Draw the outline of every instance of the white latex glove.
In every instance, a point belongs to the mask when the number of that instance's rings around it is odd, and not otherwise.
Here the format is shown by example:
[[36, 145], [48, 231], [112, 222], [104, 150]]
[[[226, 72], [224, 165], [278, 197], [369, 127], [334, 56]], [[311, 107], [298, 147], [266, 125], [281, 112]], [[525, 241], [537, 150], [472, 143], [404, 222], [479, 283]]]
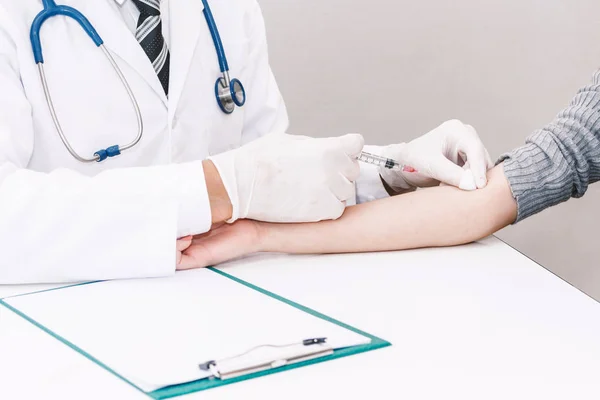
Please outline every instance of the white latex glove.
[[487, 181], [486, 171], [494, 166], [492, 160], [474, 128], [457, 120], [450, 120], [424, 135], [408, 143], [392, 145], [383, 148], [382, 155], [414, 168], [417, 172], [398, 171], [381, 168], [380, 175], [384, 180], [394, 191], [399, 192], [413, 190], [419, 187], [427, 187], [436, 186], [440, 183], [458, 187], [464, 190], [473, 190], [486, 187]]
[[340, 218], [345, 209], [345, 201], [355, 197], [354, 181], [359, 177], [360, 169], [356, 158], [364, 146], [364, 140], [361, 135], [351, 134], [340, 137], [320, 139], [284, 134], [271, 134], [258, 139], [242, 147], [210, 158], [216, 166], [233, 205], [233, 216], [229, 222], [244, 218], [270, 222], [315, 222], [323, 220]]

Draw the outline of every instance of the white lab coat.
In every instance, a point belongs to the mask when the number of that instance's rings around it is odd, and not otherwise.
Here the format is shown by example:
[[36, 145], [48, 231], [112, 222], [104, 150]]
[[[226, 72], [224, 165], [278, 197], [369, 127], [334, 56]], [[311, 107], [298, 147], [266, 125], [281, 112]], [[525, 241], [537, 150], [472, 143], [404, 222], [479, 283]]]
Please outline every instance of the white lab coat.
[[[220, 73], [214, 46], [204, 17], [201, 0], [175, 0], [169, 4], [170, 70], [170, 91], [167, 99], [149, 60], [124, 22], [114, 0], [63, 0], [59, 2], [77, 8], [91, 21], [127, 78], [140, 105], [145, 129], [141, 143], [119, 156], [101, 163], [82, 164], [69, 154], [57, 134], [47, 106], [30, 45], [29, 32], [32, 20], [42, 9], [40, 0], [0, 0], [0, 283], [53, 282], [164, 276], [173, 273], [175, 268], [175, 239], [184, 235], [202, 233], [210, 229], [211, 217], [201, 162], [207, 156], [238, 147], [264, 134], [285, 132], [288, 126], [287, 112], [269, 65], [264, 25], [260, 8], [255, 0], [212, 1], [211, 8], [219, 28], [233, 77], [239, 78], [245, 85], [248, 95], [247, 104], [229, 116], [221, 112], [214, 98], [214, 83]], [[41, 32], [47, 77], [62, 126], [73, 147], [85, 157], [111, 145], [129, 143], [136, 135], [135, 115], [123, 87], [102, 53], [76, 23], [63, 17], [55, 17], [46, 22]], [[366, 185], [378, 186], [376, 174], [371, 173]]]

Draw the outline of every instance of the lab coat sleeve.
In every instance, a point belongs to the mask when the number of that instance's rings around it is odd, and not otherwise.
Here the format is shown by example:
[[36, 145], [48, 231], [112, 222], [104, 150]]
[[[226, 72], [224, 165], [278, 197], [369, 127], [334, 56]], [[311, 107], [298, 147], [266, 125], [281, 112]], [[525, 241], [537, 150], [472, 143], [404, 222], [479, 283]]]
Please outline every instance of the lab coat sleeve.
[[244, 126], [242, 137], [242, 144], [246, 144], [266, 134], [275, 133], [285, 133], [289, 126], [288, 113], [269, 63], [267, 39], [263, 16], [259, 4], [254, 0], [249, 0], [250, 5], [246, 15], [247, 27], [249, 34], [249, 50], [248, 60], [243, 74], [245, 87], [248, 97], [245, 106]]
[[[388, 193], [383, 185], [379, 172], [379, 168], [374, 165], [363, 163], [360, 164], [361, 171], [359, 177], [356, 182], [356, 202], [359, 204], [384, 198], [389, 197]], [[365, 146], [364, 151], [374, 154], [381, 154], [381, 146]]]
[[94, 177], [89, 177], [64, 169], [47, 174], [26, 169], [33, 150], [34, 132], [31, 107], [26, 97], [21, 83], [15, 46], [7, 30], [8, 22], [0, 17], [0, 284], [59, 282], [164, 276], [174, 273], [176, 260], [176, 237], [209, 230], [211, 221], [210, 209], [201, 162], [146, 168], [117, 169], [104, 172]]

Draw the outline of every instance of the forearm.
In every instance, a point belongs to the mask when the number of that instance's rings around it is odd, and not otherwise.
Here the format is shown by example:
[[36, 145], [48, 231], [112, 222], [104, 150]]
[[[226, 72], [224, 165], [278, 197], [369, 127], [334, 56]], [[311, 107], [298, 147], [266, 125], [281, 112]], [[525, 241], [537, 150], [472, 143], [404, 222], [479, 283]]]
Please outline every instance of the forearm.
[[502, 165], [489, 172], [489, 182], [486, 188], [471, 192], [467, 192], [448, 186], [432, 188], [349, 208], [340, 220], [323, 222], [315, 224], [287, 225], [269, 224], [265, 226], [262, 251], [294, 253], [337, 253], [396, 250], [426, 247], [449, 246], [467, 243], [487, 236], [513, 222], [516, 217], [516, 205], [502, 170]]

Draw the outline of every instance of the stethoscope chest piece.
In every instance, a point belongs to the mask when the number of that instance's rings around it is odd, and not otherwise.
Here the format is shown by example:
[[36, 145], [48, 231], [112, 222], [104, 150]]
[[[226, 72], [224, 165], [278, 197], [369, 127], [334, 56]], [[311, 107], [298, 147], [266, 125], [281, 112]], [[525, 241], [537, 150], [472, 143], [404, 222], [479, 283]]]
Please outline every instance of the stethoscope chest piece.
[[215, 84], [215, 94], [217, 98], [217, 102], [221, 110], [226, 114], [230, 114], [234, 111], [236, 106], [241, 107], [246, 103], [246, 92], [241, 82], [237, 79], [232, 79], [227, 85], [227, 76], [218, 78]]

